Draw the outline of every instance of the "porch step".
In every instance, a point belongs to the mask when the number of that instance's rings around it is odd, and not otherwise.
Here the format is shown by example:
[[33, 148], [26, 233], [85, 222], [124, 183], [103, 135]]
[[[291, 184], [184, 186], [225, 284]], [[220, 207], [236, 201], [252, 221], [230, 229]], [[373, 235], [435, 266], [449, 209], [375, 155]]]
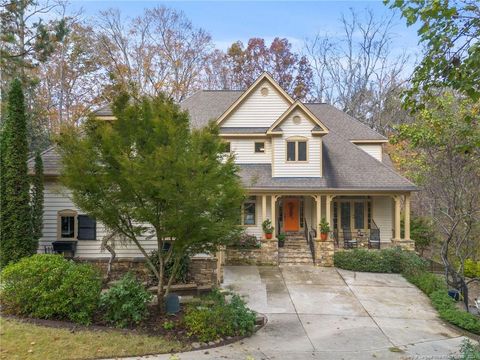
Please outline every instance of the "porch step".
[[279, 256], [278, 254], [279, 263], [287, 265], [302, 264], [310, 264], [313, 262], [310, 250], [305, 238], [298, 236], [294, 237], [288, 237], [285, 241], [284, 247], [278, 249]]

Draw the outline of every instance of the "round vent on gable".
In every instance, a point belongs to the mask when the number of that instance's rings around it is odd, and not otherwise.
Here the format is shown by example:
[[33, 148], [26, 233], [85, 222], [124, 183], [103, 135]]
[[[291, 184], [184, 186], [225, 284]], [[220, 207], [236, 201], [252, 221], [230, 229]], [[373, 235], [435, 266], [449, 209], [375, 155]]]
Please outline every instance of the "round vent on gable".
[[269, 92], [269, 91], [268, 87], [262, 87], [261, 90], [261, 95], [263, 96], [267, 96]]
[[297, 115], [293, 117], [293, 122], [296, 124], [300, 124], [301, 120], [300, 116]]

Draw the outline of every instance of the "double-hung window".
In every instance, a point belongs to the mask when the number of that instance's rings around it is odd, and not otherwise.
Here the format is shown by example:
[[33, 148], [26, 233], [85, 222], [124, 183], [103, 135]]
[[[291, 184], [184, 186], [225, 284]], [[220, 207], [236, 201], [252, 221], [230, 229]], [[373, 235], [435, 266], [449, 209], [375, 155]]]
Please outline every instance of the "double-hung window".
[[96, 240], [96, 220], [88, 215], [78, 215], [75, 210], [62, 210], [58, 212], [57, 235], [57, 240]]
[[242, 204], [241, 215], [241, 225], [245, 225], [249, 226], [257, 224], [256, 223], [256, 198], [255, 196], [251, 196], [247, 198], [247, 200]]
[[296, 162], [307, 161], [307, 141], [305, 140], [287, 140], [287, 161], [290, 162]]

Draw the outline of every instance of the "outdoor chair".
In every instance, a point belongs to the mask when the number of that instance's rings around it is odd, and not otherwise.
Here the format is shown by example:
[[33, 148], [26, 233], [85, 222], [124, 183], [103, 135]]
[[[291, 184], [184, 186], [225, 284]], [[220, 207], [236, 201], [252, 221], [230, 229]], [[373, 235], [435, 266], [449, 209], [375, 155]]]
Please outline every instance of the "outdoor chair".
[[369, 248], [380, 249], [380, 230], [378, 229], [371, 229], [370, 231], [370, 235], [368, 241], [368, 246]]
[[351, 249], [356, 248], [358, 247], [358, 243], [356, 238], [353, 238], [352, 233], [349, 228], [348, 228], [343, 229], [344, 248], [347, 249]]

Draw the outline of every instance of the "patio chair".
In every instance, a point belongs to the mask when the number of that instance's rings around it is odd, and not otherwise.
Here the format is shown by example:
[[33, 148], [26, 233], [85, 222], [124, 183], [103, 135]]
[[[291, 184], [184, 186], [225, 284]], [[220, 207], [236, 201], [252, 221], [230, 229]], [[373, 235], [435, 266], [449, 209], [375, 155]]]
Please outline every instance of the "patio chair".
[[344, 248], [347, 249], [351, 249], [356, 248], [358, 247], [358, 243], [356, 238], [353, 238], [351, 229], [349, 228], [344, 228], [343, 230]]
[[368, 247], [371, 248], [380, 249], [380, 230], [378, 229], [371, 229], [370, 231], [370, 235], [368, 239]]

